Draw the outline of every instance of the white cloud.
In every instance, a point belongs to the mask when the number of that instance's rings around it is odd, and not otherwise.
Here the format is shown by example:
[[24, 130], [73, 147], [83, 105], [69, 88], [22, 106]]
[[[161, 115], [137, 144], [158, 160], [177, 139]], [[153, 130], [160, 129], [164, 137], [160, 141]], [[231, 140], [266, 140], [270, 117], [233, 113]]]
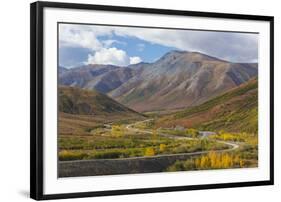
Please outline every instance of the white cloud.
[[134, 57], [130, 57], [130, 64], [137, 64], [141, 62], [142, 62], [141, 58], [136, 56]]
[[246, 62], [257, 60], [258, 54], [258, 35], [256, 34], [237, 33], [229, 32], [202, 31], [186, 30], [158, 29], [133, 28], [125, 27], [120, 27], [113, 30], [116, 35], [119, 35], [124, 37], [128, 36], [135, 37], [153, 44], [158, 44], [183, 50], [192, 51], [197, 51], [221, 58], [233, 61]]
[[111, 46], [115, 43], [126, 45], [126, 42], [119, 41], [114, 39], [100, 40], [97, 38], [100, 36], [109, 36], [109, 37], [113, 34], [114, 30], [112, 27], [100, 26], [91, 26], [71, 24], [60, 24], [59, 31], [59, 45], [62, 47], [74, 47], [85, 48], [93, 51], [93, 54], [88, 54], [88, 60], [84, 63], [89, 64], [109, 64], [121, 66], [126, 66], [130, 64], [134, 64], [138, 63], [142, 61], [140, 57], [134, 56], [136, 57], [129, 57], [125, 51]]
[[127, 65], [129, 63], [129, 59], [125, 51], [117, 49], [118, 48], [104, 48], [100, 50], [95, 52], [94, 55], [89, 55], [88, 58], [88, 63], [93, 64], [107, 64], [123, 66]]
[[59, 38], [60, 46], [69, 47], [78, 47], [85, 48], [93, 50], [97, 50], [101, 48], [102, 48], [103, 44], [96, 38], [96, 33], [92, 31], [94, 30], [88, 28], [88, 26], [71, 25], [65, 24], [61, 24], [59, 28]]
[[141, 58], [139, 57], [129, 57], [125, 51], [114, 47], [112, 48], [103, 48], [95, 52], [93, 55], [89, 54], [87, 64], [107, 64], [121, 66], [126, 66], [130, 64], [135, 64], [141, 62]]
[[[258, 34], [253, 34], [222, 32], [199, 31], [185, 30], [159, 29], [143, 28], [121, 27], [106, 26], [84, 25], [80, 25], [60, 24], [60, 46], [70, 46], [86, 48], [96, 51], [100, 50], [103, 48], [110, 48], [113, 43], [119, 43], [114, 38], [102, 41], [98, 40], [98, 36], [108, 36], [109, 38], [115, 35], [126, 37], [135, 37], [153, 44], [157, 44], [182, 50], [193, 51], [197, 51], [217, 57], [233, 61], [242, 62], [255, 61], [258, 57]], [[142, 45], [137, 45], [138, 50], [142, 52]]]

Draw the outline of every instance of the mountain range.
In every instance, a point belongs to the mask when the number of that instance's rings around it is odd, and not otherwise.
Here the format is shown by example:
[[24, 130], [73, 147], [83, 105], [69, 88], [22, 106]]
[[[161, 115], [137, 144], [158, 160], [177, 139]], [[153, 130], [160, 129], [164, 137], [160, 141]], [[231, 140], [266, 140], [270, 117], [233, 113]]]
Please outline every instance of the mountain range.
[[59, 84], [67, 86], [77, 87], [90, 90], [96, 90], [101, 93], [106, 94], [118, 102], [138, 112], [184, 108], [199, 105], [210, 99], [228, 91], [244, 83], [258, 75], [258, 67], [257, 63], [234, 63], [216, 58], [199, 52], [177, 51], [171, 51], [164, 55], [159, 59], [153, 63], [141, 63], [124, 67], [109, 65], [87, 65], [70, 69], [59, 67]]

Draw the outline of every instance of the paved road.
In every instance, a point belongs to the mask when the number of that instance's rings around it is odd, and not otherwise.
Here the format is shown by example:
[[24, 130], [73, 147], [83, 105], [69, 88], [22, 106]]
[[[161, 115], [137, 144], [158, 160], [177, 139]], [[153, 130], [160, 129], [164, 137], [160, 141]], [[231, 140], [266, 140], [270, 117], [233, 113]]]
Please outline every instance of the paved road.
[[[147, 120], [136, 122], [132, 124], [128, 124], [126, 127], [126, 129], [134, 132], [143, 133], [152, 134], [153, 132], [149, 130], [145, 130], [136, 128], [134, 126], [138, 124], [148, 122], [154, 120], [152, 119], [147, 119]], [[194, 138], [179, 136], [173, 135], [162, 133], [158, 133], [158, 135], [168, 138], [180, 140], [193, 140]]]
[[[136, 122], [132, 124], [128, 124], [126, 127], [127, 129], [132, 131], [135, 132], [151, 134], [153, 133], [152, 131], [135, 128], [134, 126], [138, 124], [148, 122], [154, 120], [152, 119], [147, 119], [147, 120]], [[158, 133], [159, 135], [167, 138], [183, 140], [197, 140], [198, 138], [185, 137], [181, 136], [173, 135], [162, 133]], [[239, 145], [235, 143], [224, 141], [215, 140], [218, 142], [232, 147], [231, 148], [223, 150], [216, 150], [222, 152], [228, 151], [231, 151], [239, 148]], [[215, 134], [215, 132], [207, 131], [199, 131], [200, 136], [201, 135], [200, 139], [208, 138], [208, 136]], [[202, 154], [210, 152], [208, 151], [201, 151], [199, 152], [185, 153], [183, 154], [189, 155]], [[161, 156], [163, 155], [156, 155], [158, 156], [154, 156], [154, 157]], [[164, 154], [167, 155], [171, 155], [169, 154]], [[173, 153], [172, 155], [174, 155]], [[176, 153], [175, 155], [177, 155]]]
[[[204, 154], [206, 154], [210, 151], [199, 151], [195, 152], [186, 153], [168, 154], [161, 154], [153, 156], [131, 157], [126, 158], [108, 159], [77, 160], [73, 161], [59, 161], [59, 177], [87, 176], [104, 175], [119, 174], [136, 173], [140, 173], [160, 172], [168, 166], [172, 164], [178, 160], [184, 160], [194, 156], [198, 156]], [[149, 130], [139, 129], [134, 127], [135, 125], [154, 120], [152, 119], [149, 119], [126, 125], [126, 129], [136, 133], [143, 133], [152, 134], [153, 132]], [[230, 148], [222, 150], [216, 150], [215, 152], [221, 153], [222, 152], [227, 152], [235, 150], [239, 148], [238, 144], [230, 142], [217, 140], [217, 142], [230, 146]], [[182, 140], [193, 140], [198, 138], [185, 137], [161, 133], [157, 133], [164, 137], [173, 139]], [[214, 132], [206, 131], [200, 131], [201, 136], [200, 139], [204, 138], [208, 138], [208, 136], [214, 134]]]

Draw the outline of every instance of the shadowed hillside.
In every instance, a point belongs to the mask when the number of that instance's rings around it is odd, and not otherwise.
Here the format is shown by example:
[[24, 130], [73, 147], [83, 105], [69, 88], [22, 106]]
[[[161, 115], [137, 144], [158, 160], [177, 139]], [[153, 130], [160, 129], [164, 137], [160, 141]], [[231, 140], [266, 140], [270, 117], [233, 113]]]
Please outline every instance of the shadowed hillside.
[[130, 114], [134, 115], [139, 116], [140, 114], [128, 108], [117, 102], [105, 95], [95, 90], [88, 90], [72, 87], [61, 86], [59, 89], [59, 111], [65, 113], [83, 115], [100, 115], [109, 114], [113, 115], [114, 114]]
[[90, 131], [95, 128], [104, 126], [104, 124], [112, 122], [120, 122], [130, 120], [137, 120], [145, 118], [143, 115], [132, 110], [115, 101], [107, 96], [94, 90], [87, 90], [74, 87], [59, 86], [59, 131], [60, 135], [65, 134], [78, 136], [82, 134], [89, 134]]

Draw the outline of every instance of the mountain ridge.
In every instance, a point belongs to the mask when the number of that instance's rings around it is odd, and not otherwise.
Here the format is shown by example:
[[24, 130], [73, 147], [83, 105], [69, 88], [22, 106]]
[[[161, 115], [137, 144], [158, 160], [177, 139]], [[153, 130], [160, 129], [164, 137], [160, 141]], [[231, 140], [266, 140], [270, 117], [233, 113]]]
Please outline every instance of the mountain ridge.
[[108, 94], [118, 101], [138, 111], [144, 111], [170, 109], [181, 108], [197, 105], [223, 92], [225, 92], [247, 81], [254, 76], [256, 76], [258, 71], [255, 64], [245, 64], [231, 63], [219, 60], [219, 61], [215, 58], [206, 56], [199, 53], [188, 52], [180, 53], [176, 52], [176, 56], [174, 53], [164, 56], [159, 60], [148, 67], [144, 68], [137, 78], [133, 78], [116, 89], [115, 89]]
[[126, 106], [140, 112], [158, 110], [181, 108], [198, 105], [209, 99], [240, 85], [246, 82], [257, 75], [259, 66], [255, 63], [233, 63], [223, 60], [198, 52], [179, 51], [175, 50], [167, 53], [153, 63], [141, 63], [125, 67], [121, 67], [110, 65], [90, 65], [69, 70], [59, 75], [59, 83], [62, 85], [75, 86], [87, 89], [95, 89], [107, 95]]

